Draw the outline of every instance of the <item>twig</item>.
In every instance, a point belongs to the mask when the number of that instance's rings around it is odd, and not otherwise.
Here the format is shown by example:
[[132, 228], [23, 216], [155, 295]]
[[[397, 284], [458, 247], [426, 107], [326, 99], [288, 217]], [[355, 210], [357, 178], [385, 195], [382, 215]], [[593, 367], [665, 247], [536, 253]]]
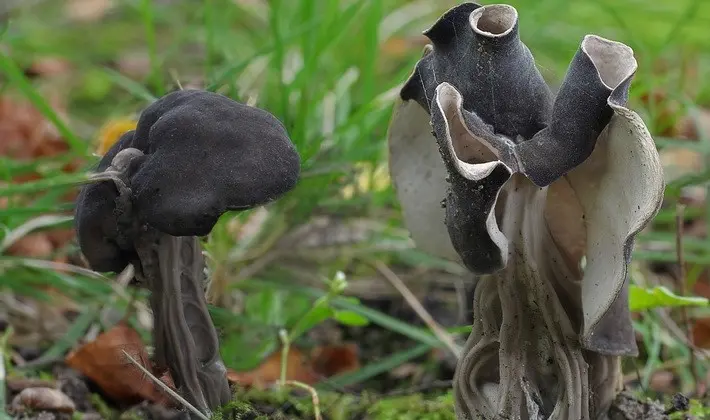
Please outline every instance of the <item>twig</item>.
[[[682, 204], [677, 204], [676, 209], [676, 242], [677, 262], [679, 266], [679, 286], [681, 295], [686, 297], [686, 275], [683, 251], [684, 221], [684, 214], [685, 206]], [[696, 368], [696, 356], [694, 350], [690, 349], [689, 367], [694, 382], [695, 392], [697, 396], [702, 381]], [[692, 332], [688, 317], [686, 306], [680, 306], [680, 313], [682, 321], [685, 328], [688, 339], [692, 342]]]
[[411, 307], [420, 318], [432, 331], [439, 340], [444, 343], [458, 360], [460, 357], [461, 351], [460, 347], [456, 345], [451, 335], [447, 332], [438, 324], [410, 290], [406, 286], [398, 276], [388, 267], [379, 260], [374, 263], [375, 268], [388, 280], [393, 287], [397, 289]]
[[127, 358], [145, 374], [156, 384], [162, 388], [166, 392], [175, 399], [182, 404], [192, 412], [198, 417], [203, 420], [209, 420], [209, 418], [192, 405], [159, 379], [157, 378], [149, 371], [137, 361], [132, 357], [124, 350], [121, 350]]

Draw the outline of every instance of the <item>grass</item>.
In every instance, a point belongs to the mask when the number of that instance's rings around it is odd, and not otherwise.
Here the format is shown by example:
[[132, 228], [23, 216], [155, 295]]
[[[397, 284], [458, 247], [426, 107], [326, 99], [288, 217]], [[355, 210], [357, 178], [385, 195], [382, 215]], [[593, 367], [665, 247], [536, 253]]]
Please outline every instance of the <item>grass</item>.
[[[274, 306], [300, 301], [283, 319], [223, 313], [220, 323], [268, 327], [252, 365], [275, 349], [278, 329], [307, 314], [308, 304], [324, 294], [325, 287], [309, 288], [295, 284], [294, 279], [329, 279], [342, 270], [352, 284], [372, 272], [372, 261], [381, 260], [396, 266], [457, 273], [457, 267], [415, 251], [401, 226], [398, 206], [389, 183], [380, 188], [352, 188], [358, 182], [375, 185], [378, 168], [386, 164], [386, 130], [396, 92], [420, 56], [420, 46], [398, 48], [430, 25], [452, 2], [389, 0], [335, 0], [248, 2], [226, 0], [190, 1], [124, 0], [103, 21], [71, 22], [63, 13], [62, 2], [46, 0], [39, 6], [16, 6], [0, 40], [0, 81], [5, 95], [26, 99], [57, 127], [70, 149], [62, 156], [26, 162], [3, 157], [0, 166], [5, 183], [18, 175], [39, 171], [44, 179], [0, 187], [0, 198], [9, 197], [8, 205], [0, 210], [0, 220], [7, 238], [40, 215], [57, 214], [72, 209], [61, 197], [86, 179], [83, 174], [65, 175], [58, 163], [80, 158], [86, 170], [95, 162], [96, 130], [112, 119], [132, 117], [155, 98], [180, 85], [195, 83], [272, 112], [285, 124], [301, 156], [303, 177], [296, 189], [263, 213], [226, 214], [205, 243], [212, 280], [210, 294], [220, 306], [232, 308], [237, 300], [263, 298], [273, 283], [280, 284], [278, 297], [269, 296]], [[593, 33], [627, 43], [635, 50], [640, 64], [631, 93], [631, 103], [647, 123], [660, 148], [682, 147], [698, 151], [710, 163], [710, 144], [707, 137], [695, 142], [670, 140], [668, 128], [684, 115], [694, 115], [700, 107], [710, 106], [710, 38], [706, 37], [710, 3], [697, 0], [648, 2], [633, 0], [521, 0], [509, 2], [519, 10], [521, 35], [534, 54], [544, 76], [552, 85], [559, 83], [584, 34]], [[83, 272], [62, 272], [31, 259], [1, 255], [0, 260], [0, 293], [49, 299], [42, 287], [54, 286], [92, 305], [104, 305], [115, 292], [102, 278]], [[359, 383], [442, 345], [431, 332], [338, 296], [333, 305], [356, 312], [371, 322], [415, 341], [419, 346], [363, 367], [361, 371], [333, 379], [333, 386]], [[674, 204], [660, 212], [651, 231], [640, 235], [636, 261], [675, 262]], [[288, 245], [298, 228], [321, 216], [371, 221], [337, 243], [319, 241], [293, 249]], [[645, 383], [662, 359], [687, 359], [688, 349], [676, 339], [661, 341], [665, 326], [653, 313], [643, 313], [636, 326], [646, 339], [650, 361], [644, 369]], [[23, 69], [34, 60], [48, 56], [61, 56], [73, 65], [70, 78], [52, 86], [28, 77]], [[685, 259], [691, 266], [688, 279], [691, 284], [710, 261], [710, 239], [687, 238]], [[144, 77], [129, 77], [114, 69], [113, 62], [134, 51], [145, 52], [149, 62]], [[708, 185], [710, 166], [703, 171], [669, 183], [667, 195], [671, 203], [679, 197], [681, 187]], [[50, 91], [67, 98], [67, 118], [60, 116], [47, 99]], [[71, 338], [77, 341], [91, 325], [81, 316], [73, 322]], [[710, 221], [710, 203], [703, 209], [687, 209], [686, 219]], [[235, 226], [258, 226], [251, 237], [235, 241]], [[61, 342], [46, 350], [46, 356], [60, 354], [74, 343]], [[650, 243], [665, 245], [664, 252], [642, 249]], [[689, 390], [691, 379], [684, 367], [682, 390]], [[661, 92], [665, 98], [657, 103], [643, 98]], [[64, 222], [58, 218], [41, 226], [45, 229]], [[709, 313], [699, 308], [695, 316]], [[243, 327], [232, 334], [245, 334]]]

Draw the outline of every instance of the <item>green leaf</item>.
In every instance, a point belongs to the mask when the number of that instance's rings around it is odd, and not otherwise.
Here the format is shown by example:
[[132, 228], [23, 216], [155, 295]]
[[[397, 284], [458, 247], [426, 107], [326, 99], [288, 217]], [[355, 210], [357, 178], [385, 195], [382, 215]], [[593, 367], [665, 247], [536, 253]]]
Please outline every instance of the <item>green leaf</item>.
[[348, 310], [340, 310], [342, 311], [337, 311], [333, 314], [333, 318], [340, 323], [347, 326], [352, 326], [356, 327], [365, 326], [369, 324], [369, 320], [367, 318], [356, 312]]
[[333, 310], [325, 304], [321, 303], [316, 305], [298, 320], [291, 329], [289, 337], [289, 341], [294, 341], [304, 333], [333, 316]]
[[255, 368], [272, 353], [277, 350], [279, 342], [275, 331], [265, 328], [246, 328], [239, 331], [224, 335], [220, 340], [220, 352], [225, 363], [228, 367], [238, 371], [247, 371]]
[[678, 296], [665, 287], [659, 286], [649, 289], [641, 287], [631, 284], [629, 292], [630, 310], [635, 312], [663, 307], [698, 306], [710, 306], [710, 300], [700, 297], [690, 297]]
[[284, 306], [285, 297], [283, 292], [273, 288], [265, 288], [247, 296], [245, 306], [245, 313], [247, 317], [256, 321], [260, 321], [264, 324], [272, 326], [281, 326], [285, 324], [285, 318], [282, 310]]

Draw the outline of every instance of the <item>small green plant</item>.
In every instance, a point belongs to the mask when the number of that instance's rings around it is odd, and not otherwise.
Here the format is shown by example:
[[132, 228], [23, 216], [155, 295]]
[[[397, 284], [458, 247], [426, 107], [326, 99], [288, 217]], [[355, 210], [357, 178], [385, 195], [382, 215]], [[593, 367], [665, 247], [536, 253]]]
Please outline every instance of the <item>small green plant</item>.
[[[283, 343], [284, 352], [288, 352], [288, 347], [308, 331], [329, 319], [333, 319], [344, 325], [363, 326], [369, 323], [366, 317], [352, 309], [345, 309], [334, 305], [335, 298], [341, 297], [347, 286], [345, 275], [338, 271], [332, 279], [324, 279], [326, 293], [322, 296], [315, 298], [307, 294], [286, 290], [272, 284], [244, 284], [240, 286], [244, 292], [244, 309], [242, 314], [236, 315], [217, 307], [210, 307], [212, 315], [221, 331], [221, 351], [227, 366], [237, 370], [248, 370], [254, 368], [270, 354], [277, 350]], [[342, 298], [357, 308], [360, 304], [356, 298]]]

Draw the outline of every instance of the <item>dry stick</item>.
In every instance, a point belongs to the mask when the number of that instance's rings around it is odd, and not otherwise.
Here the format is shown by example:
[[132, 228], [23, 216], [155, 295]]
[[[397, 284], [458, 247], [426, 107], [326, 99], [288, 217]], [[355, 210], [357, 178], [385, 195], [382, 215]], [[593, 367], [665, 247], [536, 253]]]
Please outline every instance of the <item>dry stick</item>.
[[136, 360], [132, 357], [124, 350], [122, 350], [123, 353], [129, 360], [132, 363], [151, 379], [154, 383], [160, 387], [167, 393], [175, 399], [182, 404], [189, 410], [202, 420], [209, 420], [209, 418], [168, 386], [166, 384], [156, 377], [147, 369]]
[[[684, 214], [685, 206], [682, 204], [677, 204], [676, 209], [676, 242], [677, 262], [679, 266], [679, 284], [681, 296], [686, 296], [686, 275], [683, 251], [684, 221]], [[694, 388], [695, 395], [699, 395], [699, 388], [701, 385], [701, 380], [696, 368], [696, 355], [692, 348], [690, 350], [689, 368], [694, 382]], [[688, 317], [686, 306], [680, 306], [680, 313], [682, 322], [686, 329], [688, 339], [692, 344], [692, 332]]]
[[439, 340], [443, 342], [458, 360], [460, 357], [461, 351], [460, 347], [456, 345], [451, 335], [442, 328], [433, 318], [414, 295], [406, 286], [400, 278], [390, 268], [380, 261], [374, 263], [375, 268], [395, 287], [404, 298], [410, 306], [420, 318], [432, 331]]

